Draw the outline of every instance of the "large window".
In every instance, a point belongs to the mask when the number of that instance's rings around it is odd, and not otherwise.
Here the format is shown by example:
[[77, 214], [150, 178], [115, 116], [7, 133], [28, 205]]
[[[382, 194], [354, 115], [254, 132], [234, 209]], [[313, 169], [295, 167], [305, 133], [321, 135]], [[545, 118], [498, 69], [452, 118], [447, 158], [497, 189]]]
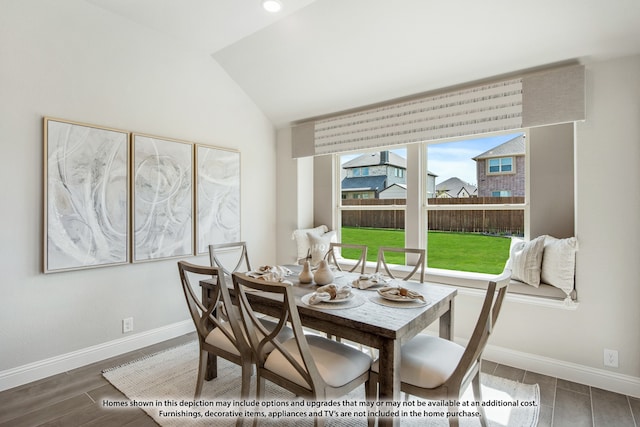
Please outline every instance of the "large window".
[[[340, 200], [339, 210], [341, 221], [340, 235], [342, 243], [363, 244], [368, 245], [368, 261], [376, 262], [378, 246], [404, 246], [405, 236], [405, 215], [407, 191], [406, 174], [406, 148], [395, 148], [391, 150], [383, 149], [379, 151], [337, 155], [338, 164]], [[346, 258], [357, 257], [345, 249], [342, 255]], [[392, 261], [402, 264], [404, 260], [399, 259]]]
[[[412, 206], [423, 206], [425, 222], [419, 226], [427, 249], [427, 268], [486, 273], [499, 273], [508, 259], [511, 236], [523, 236], [525, 232], [526, 186], [527, 179], [525, 133], [520, 133], [442, 143], [424, 143], [422, 151], [425, 156], [422, 173], [425, 183], [421, 195], [409, 190], [406, 148], [336, 155], [339, 178], [339, 210], [341, 242], [363, 244], [369, 247], [368, 260], [375, 262], [378, 246], [405, 247], [407, 197], [419, 197], [420, 201]], [[497, 159], [499, 172], [490, 172]], [[404, 264], [404, 259], [396, 259], [395, 263]], [[354, 256], [346, 251], [343, 255], [347, 258]], [[369, 175], [363, 176], [362, 171], [365, 167]]]
[[501, 272], [508, 257], [511, 236], [523, 236], [525, 231], [526, 185], [526, 155], [525, 134], [512, 134], [442, 143], [431, 143], [426, 146], [426, 179], [435, 190], [434, 195], [428, 195], [426, 200], [427, 266], [433, 268], [495, 274]]

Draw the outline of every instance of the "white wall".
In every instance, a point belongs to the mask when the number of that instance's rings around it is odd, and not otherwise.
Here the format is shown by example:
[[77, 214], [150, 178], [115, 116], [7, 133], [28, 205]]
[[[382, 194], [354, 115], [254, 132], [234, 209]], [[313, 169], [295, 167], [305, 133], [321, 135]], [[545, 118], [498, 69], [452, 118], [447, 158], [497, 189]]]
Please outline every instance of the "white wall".
[[[639, 262], [640, 246], [640, 111], [640, 55], [587, 65], [587, 121], [576, 124], [575, 161], [576, 236], [579, 242], [576, 277], [580, 305], [575, 311], [510, 301], [505, 304], [488, 352], [489, 357], [500, 362], [640, 397], [640, 311], [638, 307], [640, 300]], [[461, 292], [456, 302], [455, 335], [462, 340], [469, 338], [481, 301], [480, 297]], [[330, 218], [327, 209], [331, 210], [326, 188], [316, 189], [316, 217]], [[324, 156], [316, 159], [315, 182], [325, 182], [321, 187], [327, 187], [331, 179], [327, 161]], [[603, 348], [619, 350], [619, 368], [604, 368], [603, 363]]]
[[[276, 148], [274, 128], [257, 107], [206, 52], [188, 50], [177, 42], [80, 0], [3, 0], [0, 4], [0, 171], [2, 209], [0, 228], [0, 381], [8, 371], [90, 347], [103, 346], [121, 338], [121, 318], [134, 316], [135, 334], [160, 329], [189, 319], [179, 282], [175, 259], [163, 261], [45, 275], [41, 273], [42, 221], [42, 116], [50, 116], [218, 146], [241, 151], [242, 183], [242, 237], [247, 240], [253, 261], [257, 263], [275, 263]], [[191, 261], [208, 263], [206, 256]]]

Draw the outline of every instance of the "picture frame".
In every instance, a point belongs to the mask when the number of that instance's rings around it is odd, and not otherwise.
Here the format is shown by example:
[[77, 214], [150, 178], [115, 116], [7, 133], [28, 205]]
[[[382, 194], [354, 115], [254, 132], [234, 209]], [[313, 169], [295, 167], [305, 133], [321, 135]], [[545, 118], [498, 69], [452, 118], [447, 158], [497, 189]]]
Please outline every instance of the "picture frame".
[[132, 262], [138, 262], [194, 255], [194, 154], [193, 143], [137, 133], [132, 133], [132, 241]]
[[130, 198], [129, 187], [129, 154], [130, 134], [126, 131], [44, 116], [43, 131], [43, 208], [43, 272], [49, 273], [129, 263], [130, 258], [129, 211]]
[[209, 244], [241, 241], [240, 180], [241, 172], [240, 157], [240, 152], [232, 150], [197, 144], [195, 148], [196, 156], [196, 213], [197, 217], [196, 226], [197, 246], [195, 251], [198, 255], [207, 253]]

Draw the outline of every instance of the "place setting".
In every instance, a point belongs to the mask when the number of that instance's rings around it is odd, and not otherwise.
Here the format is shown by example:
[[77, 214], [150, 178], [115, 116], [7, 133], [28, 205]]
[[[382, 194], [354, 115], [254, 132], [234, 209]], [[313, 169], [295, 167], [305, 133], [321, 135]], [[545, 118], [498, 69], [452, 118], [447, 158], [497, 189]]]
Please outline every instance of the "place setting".
[[376, 304], [387, 306], [402, 308], [415, 308], [427, 306], [431, 303], [420, 293], [400, 286], [384, 286], [376, 290], [376, 294], [369, 299]]
[[305, 295], [301, 299], [302, 303], [310, 307], [326, 309], [344, 309], [357, 307], [365, 303], [365, 299], [360, 296], [353, 293], [351, 285], [340, 285], [331, 283], [326, 285], [319, 286], [316, 291]]

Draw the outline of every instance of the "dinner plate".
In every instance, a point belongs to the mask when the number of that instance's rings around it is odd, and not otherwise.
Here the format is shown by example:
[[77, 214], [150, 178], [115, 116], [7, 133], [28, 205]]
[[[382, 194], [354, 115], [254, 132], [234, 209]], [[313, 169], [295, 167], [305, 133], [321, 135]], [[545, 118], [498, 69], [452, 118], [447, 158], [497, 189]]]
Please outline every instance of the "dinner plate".
[[413, 298], [408, 296], [404, 296], [396, 294], [391, 294], [384, 292], [377, 291], [381, 298], [391, 301], [400, 302], [405, 302], [418, 301], [422, 302], [422, 299], [418, 298]]

